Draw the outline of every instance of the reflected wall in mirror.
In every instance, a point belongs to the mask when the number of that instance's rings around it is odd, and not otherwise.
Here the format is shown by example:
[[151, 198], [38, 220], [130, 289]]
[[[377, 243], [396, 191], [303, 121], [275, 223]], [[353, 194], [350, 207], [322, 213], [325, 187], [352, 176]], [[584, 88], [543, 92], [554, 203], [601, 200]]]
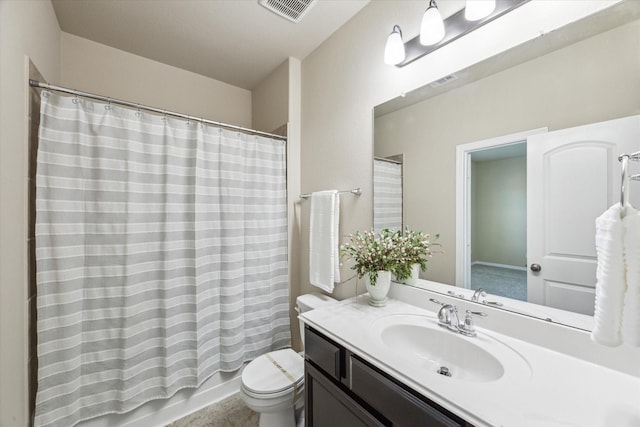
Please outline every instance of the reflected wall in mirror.
[[[532, 171], [523, 171], [526, 160], [521, 156], [500, 154], [478, 159], [469, 166], [473, 167], [470, 187], [478, 192], [470, 204], [476, 207], [475, 227], [471, 226], [470, 250], [487, 270], [480, 283], [465, 282], [461, 274], [456, 275], [456, 240], [462, 230], [456, 230], [456, 147], [497, 137], [545, 128], [551, 132], [640, 114], [640, 1], [625, 1], [587, 18], [534, 40], [444, 79], [446, 84], [431, 84], [375, 107], [374, 156], [381, 158], [403, 154], [403, 223], [411, 228], [439, 235], [445, 254], [434, 256], [422, 278], [439, 283], [471, 287], [488, 287], [491, 268], [509, 266], [514, 268], [496, 270], [496, 274], [523, 278], [527, 287], [525, 266], [532, 264], [517, 238], [523, 234], [522, 222], [540, 216], [541, 212], [531, 212], [523, 217], [523, 178], [530, 182]], [[575, 294], [559, 292], [554, 298], [553, 307], [589, 314], [583, 303], [579, 309], [560, 298], [574, 298]], [[534, 311], [546, 317], [544, 308], [506, 300], [505, 307], [529, 314]], [[531, 301], [527, 291], [523, 288], [502, 293], [507, 297]], [[574, 185], [572, 189], [588, 195], [592, 189]], [[606, 194], [607, 200], [612, 203], [619, 200], [619, 194]], [[578, 319], [581, 327], [589, 329], [590, 319]], [[594, 218], [575, 218], [579, 222], [593, 224]], [[585, 238], [592, 246], [589, 251], [593, 252], [594, 233]], [[487, 192], [501, 186], [505, 192], [493, 194]], [[576, 315], [562, 317], [569, 323]], [[595, 285], [594, 268], [589, 279]], [[544, 304], [545, 294], [535, 301]], [[565, 222], [566, 228], [571, 228], [571, 222]]]

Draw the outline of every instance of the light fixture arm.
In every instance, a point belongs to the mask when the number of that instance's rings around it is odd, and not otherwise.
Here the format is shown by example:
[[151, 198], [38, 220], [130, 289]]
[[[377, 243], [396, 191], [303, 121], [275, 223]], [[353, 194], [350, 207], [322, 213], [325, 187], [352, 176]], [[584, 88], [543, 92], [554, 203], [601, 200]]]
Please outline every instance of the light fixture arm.
[[[446, 33], [443, 39], [435, 44], [426, 46], [421, 44], [419, 35], [404, 43], [406, 55], [405, 59], [401, 62], [395, 65], [399, 67], [403, 67], [424, 56], [483, 26], [505, 14], [530, 1], [531, 0], [496, 0], [496, 4], [495, 8], [491, 14], [484, 18], [476, 21], [468, 21], [465, 17], [465, 10], [463, 9], [444, 20], [444, 24], [446, 29]], [[430, 0], [429, 7], [435, 6], [435, 0]]]

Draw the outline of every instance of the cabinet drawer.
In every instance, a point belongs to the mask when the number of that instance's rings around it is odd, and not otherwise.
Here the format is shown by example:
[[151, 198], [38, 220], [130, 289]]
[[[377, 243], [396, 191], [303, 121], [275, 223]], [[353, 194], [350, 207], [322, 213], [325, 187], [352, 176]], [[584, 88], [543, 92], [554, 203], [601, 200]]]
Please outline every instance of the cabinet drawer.
[[305, 327], [305, 358], [311, 361], [325, 372], [329, 376], [339, 381], [341, 372], [341, 348], [323, 336], [307, 327]]
[[391, 421], [394, 426], [412, 426], [457, 427], [469, 426], [466, 422], [449, 413], [434, 403], [429, 404], [377, 371], [366, 363], [353, 356], [350, 357], [351, 391], [378, 411], [383, 416]]

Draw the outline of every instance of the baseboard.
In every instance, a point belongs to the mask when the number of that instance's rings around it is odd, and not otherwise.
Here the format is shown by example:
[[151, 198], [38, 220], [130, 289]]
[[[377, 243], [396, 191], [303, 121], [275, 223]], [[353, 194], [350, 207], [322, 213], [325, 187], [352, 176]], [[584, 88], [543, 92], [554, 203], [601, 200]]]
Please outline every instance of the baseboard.
[[495, 267], [509, 269], [522, 271], [526, 271], [528, 269], [524, 266], [517, 266], [502, 264], [486, 262], [479, 261], [475, 261], [471, 263], [472, 267], [474, 265], [481, 265]]
[[111, 427], [115, 426], [124, 427], [154, 426], [159, 427], [165, 426], [179, 419], [189, 415], [205, 407], [220, 401], [240, 391], [241, 377], [241, 370], [231, 373], [218, 373], [209, 378], [197, 389], [182, 389], [169, 399], [156, 400], [149, 402], [134, 410], [124, 414], [111, 414], [80, 423], [77, 427]]

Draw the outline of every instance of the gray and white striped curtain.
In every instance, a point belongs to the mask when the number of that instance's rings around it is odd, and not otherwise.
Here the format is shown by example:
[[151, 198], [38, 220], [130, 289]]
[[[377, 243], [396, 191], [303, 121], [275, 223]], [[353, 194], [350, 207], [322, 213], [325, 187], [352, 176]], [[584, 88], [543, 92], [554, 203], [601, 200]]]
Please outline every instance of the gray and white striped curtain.
[[43, 92], [37, 164], [36, 223], [38, 378], [35, 426], [71, 426], [83, 420], [109, 413], [125, 413], [152, 399], [167, 398], [182, 388], [196, 387], [217, 371], [236, 371], [243, 363], [269, 350], [290, 345], [288, 302], [286, 175], [285, 142], [247, 135], [208, 126]]
[[398, 230], [402, 230], [403, 226], [403, 199], [402, 176], [402, 164], [382, 160], [374, 159], [374, 231], [378, 233], [383, 229]]

